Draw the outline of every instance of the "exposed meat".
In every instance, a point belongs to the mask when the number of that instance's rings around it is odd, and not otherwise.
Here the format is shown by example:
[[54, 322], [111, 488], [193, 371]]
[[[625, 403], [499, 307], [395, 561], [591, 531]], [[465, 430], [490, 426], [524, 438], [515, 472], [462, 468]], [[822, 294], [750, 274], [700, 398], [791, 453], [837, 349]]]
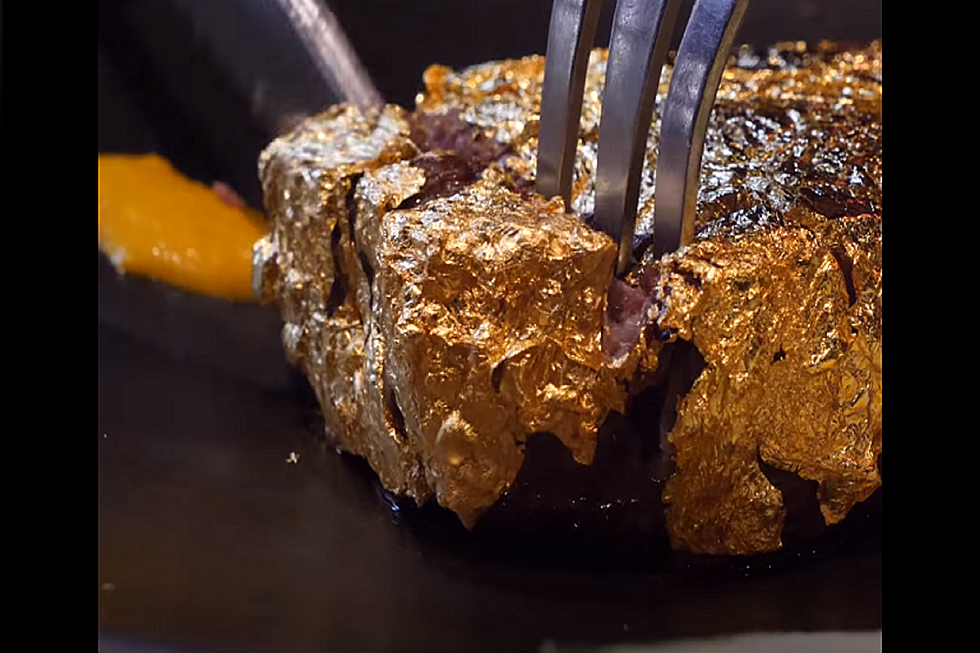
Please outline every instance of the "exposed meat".
[[417, 112], [410, 117], [410, 138], [422, 152], [451, 152], [465, 161], [475, 170], [480, 171], [508, 151], [509, 146], [487, 136], [479, 129], [461, 120], [457, 113], [449, 112], [436, 114]]

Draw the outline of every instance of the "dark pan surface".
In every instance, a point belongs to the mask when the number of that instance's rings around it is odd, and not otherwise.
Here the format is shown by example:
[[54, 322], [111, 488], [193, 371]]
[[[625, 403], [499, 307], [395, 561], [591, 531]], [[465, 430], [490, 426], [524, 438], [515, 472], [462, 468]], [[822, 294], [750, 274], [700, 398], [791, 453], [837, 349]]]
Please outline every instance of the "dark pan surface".
[[104, 636], [203, 649], [293, 651], [433, 650], [535, 651], [546, 639], [560, 643], [639, 641], [759, 631], [866, 630], [881, 628], [881, 541], [866, 529], [834, 536], [776, 558], [715, 564], [673, 560], [663, 567], [650, 560], [622, 564], [601, 558], [607, 551], [574, 542], [555, 543], [556, 557], [532, 544], [525, 551], [508, 542], [494, 552], [492, 537], [475, 538], [433, 508], [404, 517], [381, 500], [372, 474], [361, 461], [324, 450], [315, 439], [321, 424], [309, 399], [299, 394], [278, 394], [205, 368], [189, 365], [105, 327], [99, 333], [99, 624]]

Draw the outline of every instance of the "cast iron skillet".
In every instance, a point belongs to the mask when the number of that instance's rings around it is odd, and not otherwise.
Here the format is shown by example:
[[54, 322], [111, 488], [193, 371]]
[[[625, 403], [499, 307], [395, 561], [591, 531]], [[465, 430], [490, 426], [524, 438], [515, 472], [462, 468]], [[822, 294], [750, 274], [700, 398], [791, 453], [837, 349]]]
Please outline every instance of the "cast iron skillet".
[[[363, 461], [324, 450], [320, 442], [322, 422], [305, 383], [283, 363], [276, 316], [262, 308], [195, 297], [141, 279], [119, 278], [99, 256], [99, 645], [106, 651], [135, 650], [538, 650], [541, 646], [658, 641], [746, 632], [868, 630], [881, 629], [881, 497], [829, 533], [777, 554], [749, 559], [704, 559], [673, 555], [659, 542], [644, 538], [604, 538], [600, 530], [567, 522], [532, 525], [512, 534], [489, 526], [471, 535], [450, 514], [431, 505], [421, 510], [386, 496]], [[271, 0], [205, 4], [182, 0], [99, 2], [99, 151], [160, 152], [193, 178], [230, 182], [253, 206], [261, 207], [255, 168], [256, 155], [290, 113], [309, 113], [336, 100], [317, 76]], [[544, 51], [550, 2], [334, 1], [333, 7], [386, 98], [410, 107], [424, 67], [436, 61], [455, 66]], [[777, 40], [826, 38], [859, 42], [882, 36], [880, 2], [753, 0], [740, 39], [760, 47]], [[554, 444], [543, 438], [529, 449], [529, 457], [553, 455]]]

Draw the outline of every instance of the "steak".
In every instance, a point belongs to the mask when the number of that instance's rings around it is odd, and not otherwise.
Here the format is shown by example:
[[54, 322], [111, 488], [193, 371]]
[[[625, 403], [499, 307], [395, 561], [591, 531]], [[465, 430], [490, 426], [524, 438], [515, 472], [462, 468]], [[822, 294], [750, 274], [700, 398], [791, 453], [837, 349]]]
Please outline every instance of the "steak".
[[[760, 55], [743, 48], [733, 55], [719, 88], [704, 147], [694, 243], [657, 259], [650, 254], [659, 117], [671, 70], [665, 68], [650, 130], [634, 244], [640, 262], [622, 279], [614, 277], [615, 243], [590, 227], [605, 51], [590, 56], [570, 207], [533, 192], [543, 57], [488, 63], [457, 72], [436, 65], [427, 69], [414, 113], [394, 106], [365, 111], [346, 105], [333, 107], [268, 145], [258, 167], [273, 230], [255, 245], [255, 292], [282, 312], [284, 348], [317, 393], [330, 440], [340, 449], [366, 458], [388, 491], [423, 503], [433, 498], [472, 528], [495, 503], [521, 504], [533, 515], [532, 496], [582, 487], [583, 510], [621, 511], [612, 529], [656, 531], [665, 527], [673, 547], [705, 554], [751, 554], [781, 548], [788, 513], [809, 505], [825, 525], [837, 523], [881, 486], [881, 42], [862, 47], [779, 45]], [[526, 453], [551, 437], [545, 462], [524, 470]], [[553, 462], [565, 455], [582, 473]]]

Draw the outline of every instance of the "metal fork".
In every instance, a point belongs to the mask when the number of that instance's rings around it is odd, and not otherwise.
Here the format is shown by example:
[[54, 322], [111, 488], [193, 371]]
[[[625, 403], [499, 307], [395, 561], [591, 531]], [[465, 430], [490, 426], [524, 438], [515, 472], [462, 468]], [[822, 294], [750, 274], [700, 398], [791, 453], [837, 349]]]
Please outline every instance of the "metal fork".
[[[682, 0], [618, 0], [615, 9], [602, 103], [597, 160], [594, 224], [618, 243], [617, 274], [625, 273], [633, 263], [633, 239], [641, 173], [656, 93]], [[702, 152], [707, 122], [727, 58], [749, 0], [696, 0], [681, 41], [661, 119], [654, 199], [654, 253], [659, 256], [692, 242]], [[572, 177], [588, 59], [594, 40], [603, 0], [554, 0], [550, 25], [541, 109], [537, 179], [537, 191], [548, 197], [560, 195], [570, 207]]]

